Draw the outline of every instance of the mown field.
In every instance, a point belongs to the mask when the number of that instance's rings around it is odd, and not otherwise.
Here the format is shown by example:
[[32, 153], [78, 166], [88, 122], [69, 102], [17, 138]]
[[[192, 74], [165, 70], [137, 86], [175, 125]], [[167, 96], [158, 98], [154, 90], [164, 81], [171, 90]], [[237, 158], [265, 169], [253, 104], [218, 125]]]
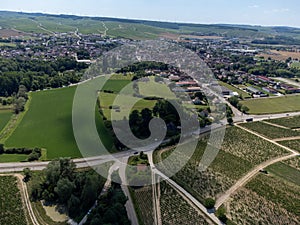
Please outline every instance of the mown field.
[[268, 124], [261, 122], [251, 122], [253, 123], [249, 123], [239, 124], [242, 126], [246, 128], [264, 136], [271, 139], [282, 138], [289, 137], [300, 136], [300, 132], [292, 130], [293, 129], [286, 129], [278, 127]]
[[[207, 140], [205, 139], [199, 142], [198, 146], [193, 156], [185, 166], [174, 176], [172, 178], [192, 194], [199, 200], [203, 202], [205, 198], [212, 197], [217, 197], [231, 187], [235, 182], [249, 171], [256, 165], [273, 158], [286, 154], [287, 152], [283, 149], [265, 140], [236, 127], [228, 128], [221, 148], [216, 158], [206, 171], [202, 172], [198, 170], [200, 161], [207, 146]], [[154, 155], [155, 163], [169, 156], [172, 151], [168, 151], [161, 153], [157, 150]], [[175, 162], [171, 164], [165, 163], [160, 169], [167, 174]], [[179, 155], [176, 160], [180, 161], [185, 156]]]
[[0, 133], [2, 130], [6, 125], [10, 119], [12, 115], [12, 111], [10, 110], [0, 110]]
[[[60, 157], [71, 157], [73, 158], [82, 157], [79, 151], [74, 138], [72, 126], [72, 106], [73, 98], [76, 88], [77, 87], [72, 87], [68, 88], [58, 89], [31, 93], [32, 100], [28, 111], [19, 125], [5, 143], [5, 146], [10, 147], [41, 147], [47, 149], [47, 159], [52, 159]], [[107, 149], [112, 149], [112, 141], [111, 137], [106, 130], [103, 123], [102, 118], [97, 111], [95, 119], [98, 131], [103, 142]]]
[[250, 109], [249, 114], [271, 114], [282, 113], [300, 111], [300, 95], [292, 95], [288, 96], [271, 98], [266, 98], [254, 99], [243, 101], [241, 101], [242, 104], [246, 106]]
[[238, 224], [300, 224], [300, 185], [299, 183], [300, 171], [293, 168], [283, 163], [277, 163], [265, 169], [270, 173], [268, 175], [264, 174], [259, 174], [245, 186], [245, 188], [240, 189], [232, 198], [229, 202], [225, 203], [225, 208], [230, 209], [228, 213], [229, 218]]
[[0, 195], [0, 224], [3, 225], [10, 225], [8, 224], [15, 225], [27, 225], [27, 219], [26, 221], [25, 211], [21, 198], [20, 190], [18, 189], [17, 182], [17, 178], [10, 176], [0, 176], [0, 190], [1, 188]]

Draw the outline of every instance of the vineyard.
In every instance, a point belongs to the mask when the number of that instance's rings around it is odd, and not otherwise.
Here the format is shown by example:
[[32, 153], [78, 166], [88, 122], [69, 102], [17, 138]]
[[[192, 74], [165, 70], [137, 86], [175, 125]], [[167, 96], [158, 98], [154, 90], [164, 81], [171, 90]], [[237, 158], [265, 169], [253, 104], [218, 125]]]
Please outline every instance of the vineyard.
[[161, 191], [161, 196], [160, 200], [161, 210], [162, 224], [165, 225], [182, 224], [189, 225], [193, 225], [197, 224], [201, 225], [208, 224], [201, 212], [200, 212], [193, 207], [175, 190], [171, 187], [165, 182], [160, 183]]
[[292, 149], [298, 151], [300, 151], [300, 139], [296, 140], [291, 140], [283, 141], [279, 142], [279, 143]]
[[229, 218], [238, 224], [299, 224], [300, 220], [300, 171], [286, 164], [290, 163], [295, 159], [282, 163], [283, 162], [277, 163], [266, 168], [269, 174], [259, 174], [244, 187], [234, 195], [231, 200], [224, 204], [229, 212], [228, 214]]
[[27, 223], [26, 221], [25, 210], [22, 203], [20, 192], [17, 185], [17, 178], [10, 176], [1, 176], [0, 179], [0, 190], [1, 188], [0, 195], [0, 224], [7, 225], [11, 224], [22, 225], [26, 225]]
[[[281, 148], [265, 140], [236, 127], [227, 128], [226, 134], [221, 149], [213, 162], [206, 171], [198, 171], [200, 161], [206, 148], [206, 144], [207, 140], [204, 139], [200, 141], [196, 150], [193, 156], [185, 166], [174, 176], [172, 178], [200, 201], [203, 202], [205, 198], [212, 197], [216, 197], [228, 189], [240, 178], [244, 175], [256, 165], [268, 160], [285, 154], [286, 152]], [[164, 165], [160, 167], [160, 170], [167, 174], [171, 167], [179, 163], [174, 161], [173, 163], [164, 163]], [[155, 161], [158, 162], [160, 157], [164, 160], [172, 151], [164, 151], [159, 157], [159, 152], [156, 152], [154, 156]], [[182, 160], [184, 156], [180, 155], [175, 159], [179, 161]]]
[[142, 221], [141, 222], [145, 225], [153, 225], [154, 223], [153, 207], [152, 190], [151, 186], [146, 186], [148, 187], [145, 187], [137, 189], [133, 189], [133, 197], [135, 204], [135, 205], [137, 208], [136, 212], [137, 211], [139, 218], [141, 218]]
[[292, 137], [296, 136], [300, 136], [300, 132], [295, 131], [290, 129], [286, 129], [274, 126], [261, 122], [251, 122], [253, 123], [249, 123], [239, 124], [244, 127], [260, 134], [268, 138], [274, 139], [279, 138]]
[[300, 116], [294, 116], [296, 117], [291, 117], [276, 119], [268, 120], [268, 122], [276, 124], [282, 126], [287, 127], [293, 129], [300, 128]]

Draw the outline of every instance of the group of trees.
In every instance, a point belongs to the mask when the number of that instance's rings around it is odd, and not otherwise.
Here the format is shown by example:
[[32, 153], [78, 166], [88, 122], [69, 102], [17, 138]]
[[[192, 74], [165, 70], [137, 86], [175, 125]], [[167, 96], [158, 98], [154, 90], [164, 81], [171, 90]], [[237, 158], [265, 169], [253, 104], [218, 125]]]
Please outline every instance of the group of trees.
[[69, 216], [74, 219], [79, 218], [87, 213], [87, 212], [95, 202], [99, 194], [104, 183], [104, 179], [94, 171], [82, 172], [75, 172], [75, 164], [69, 159], [64, 158], [50, 162], [41, 176], [32, 178], [31, 183], [30, 194], [32, 201], [44, 200], [48, 203], [53, 204], [59, 204], [65, 207]]
[[233, 106], [240, 110], [240, 111], [244, 113], [248, 113], [249, 112], [249, 108], [247, 106], [243, 105], [242, 104], [237, 96], [232, 96], [234, 97], [229, 98], [229, 103]]
[[40, 89], [49, 88], [56, 88], [61, 87], [69, 84], [78, 82], [82, 76], [83, 70], [87, 68], [87, 65], [83, 63], [77, 63], [74, 59], [68, 58], [59, 58], [55, 61], [33, 60], [28, 60], [21, 58], [8, 59], [0, 58], [0, 96], [10, 96], [18, 92], [19, 86], [21, 85], [25, 86], [28, 91], [32, 91]]
[[3, 154], [19, 154], [28, 155], [27, 161], [33, 161], [37, 160], [41, 157], [42, 153], [42, 150], [39, 148], [5, 148], [3, 144], [0, 144], [0, 155]]
[[88, 218], [85, 224], [90, 225], [112, 224], [117, 225], [129, 225], [131, 224], [127, 216], [127, 214], [125, 206], [124, 206], [127, 201], [127, 199], [122, 190], [120, 184], [119, 184], [112, 182], [112, 186], [111, 187], [106, 194], [103, 195], [99, 197], [97, 206], [96, 207], [91, 213], [88, 217]]

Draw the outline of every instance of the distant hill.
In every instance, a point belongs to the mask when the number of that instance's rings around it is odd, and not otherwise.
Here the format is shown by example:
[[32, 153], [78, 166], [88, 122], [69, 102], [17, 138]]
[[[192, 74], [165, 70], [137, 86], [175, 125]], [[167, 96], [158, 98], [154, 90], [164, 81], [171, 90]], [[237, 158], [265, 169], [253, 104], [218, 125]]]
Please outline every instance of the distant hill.
[[300, 39], [300, 29], [289, 27], [270, 27], [243, 25], [219, 24], [204, 24], [182, 23], [178, 23], [154, 21], [100, 17], [87, 17], [72, 15], [57, 15], [38, 13], [28, 13], [18, 12], [0, 11], [0, 26], [3, 28], [20, 30], [24, 32], [35, 33], [68, 32], [73, 32], [78, 29], [79, 32], [84, 34], [99, 33], [106, 33], [107, 35], [134, 39], [153, 39], [168, 34], [179, 35], [183, 34], [209, 36], [218, 36], [234, 38], [247, 38], [264, 40], [264, 38], [275, 38], [278, 36], [282, 36], [294, 39]]

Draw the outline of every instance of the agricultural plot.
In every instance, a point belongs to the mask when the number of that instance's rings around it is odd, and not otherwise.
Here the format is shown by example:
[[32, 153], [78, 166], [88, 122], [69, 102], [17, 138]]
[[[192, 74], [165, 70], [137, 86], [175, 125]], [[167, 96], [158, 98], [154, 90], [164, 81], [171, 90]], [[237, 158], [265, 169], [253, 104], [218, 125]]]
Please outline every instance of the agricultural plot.
[[193, 225], [198, 224], [200, 225], [209, 224], [206, 220], [202, 213], [189, 204], [186, 200], [171, 187], [165, 182], [160, 183], [161, 191], [160, 189], [161, 194], [160, 201], [161, 210], [161, 214], [162, 224], [184, 224], [188, 225], [189, 224]]
[[292, 95], [288, 96], [271, 98], [266, 98], [254, 99], [243, 101], [241, 103], [246, 106], [250, 109], [249, 114], [271, 114], [282, 113], [300, 111], [300, 95]]
[[[198, 146], [194, 154], [187, 164], [174, 176], [172, 178], [192, 194], [200, 201], [203, 202], [205, 198], [212, 197], [216, 197], [228, 189], [240, 178], [244, 175], [256, 165], [273, 158], [286, 154], [287, 152], [281, 148], [267, 141], [236, 127], [228, 128], [221, 148], [216, 158], [206, 171], [202, 172], [198, 170], [200, 161], [205, 151], [207, 144], [207, 140], [205, 139], [199, 142]], [[160, 169], [167, 174], [169, 170], [180, 162], [184, 156], [179, 155], [176, 159], [177, 160], [169, 164], [165, 163]], [[161, 154], [157, 151], [154, 156], [156, 162], [168, 157], [171, 152], [169, 151], [162, 152]]]
[[12, 112], [9, 110], [0, 110], [0, 133], [2, 130], [6, 125], [10, 119], [12, 115]]
[[300, 116], [295, 116], [293, 117], [288, 117], [284, 118], [276, 119], [267, 120], [268, 122], [282, 126], [292, 129], [295, 129], [300, 128]]
[[148, 187], [145, 187], [137, 189], [133, 189], [132, 194], [133, 192], [133, 197], [137, 210], [136, 210], [141, 221], [143, 225], [153, 225], [154, 223], [153, 205], [152, 188], [151, 186], [146, 186]]
[[229, 217], [238, 224], [299, 224], [300, 220], [300, 171], [282, 162], [280, 162], [266, 168], [268, 175], [264, 174], [259, 174], [242, 189], [233, 196], [232, 200], [226, 203], [225, 206], [229, 209]]
[[20, 190], [18, 189], [17, 182], [17, 178], [10, 176], [1, 176], [0, 179], [0, 190], [1, 188], [0, 197], [0, 224], [10, 224], [27, 225], [27, 222], [25, 214], [25, 209], [22, 202], [21, 197]]
[[296, 140], [291, 140], [283, 141], [279, 142], [279, 143], [292, 149], [300, 152], [300, 139]]
[[[32, 97], [31, 103], [27, 112], [19, 125], [5, 143], [6, 147], [30, 147], [28, 148], [39, 147], [47, 149], [47, 159], [52, 159], [60, 157], [70, 157], [74, 158], [78, 157], [82, 157], [77, 147], [73, 133], [72, 124], [72, 103], [76, 87], [72, 87], [70, 88], [66, 88], [32, 93], [31, 97]], [[98, 112], [96, 112], [95, 120], [100, 137], [107, 149], [112, 149], [113, 147], [111, 136], [109, 134], [106, 130], [103, 123], [102, 118]]]
[[242, 126], [246, 128], [264, 136], [268, 138], [273, 139], [289, 137], [293, 137], [300, 136], [300, 132], [289, 129], [286, 129], [274, 126], [261, 122], [251, 122], [253, 123], [249, 123], [239, 124]]

